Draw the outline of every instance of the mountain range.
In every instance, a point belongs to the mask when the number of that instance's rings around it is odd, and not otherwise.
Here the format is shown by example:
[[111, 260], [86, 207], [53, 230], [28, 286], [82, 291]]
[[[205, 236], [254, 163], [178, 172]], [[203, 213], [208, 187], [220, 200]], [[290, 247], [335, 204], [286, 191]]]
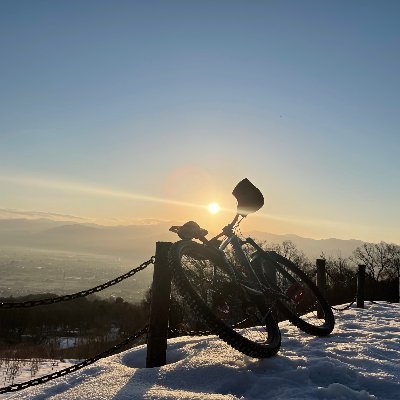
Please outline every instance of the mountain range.
[[[65, 221], [56, 221], [44, 218], [38, 219], [0, 219], [0, 246], [9, 246], [58, 251], [69, 251], [77, 253], [85, 253], [117, 256], [123, 259], [140, 259], [154, 253], [155, 241], [176, 241], [177, 236], [168, 231], [173, 222], [159, 222], [155, 223], [121, 226], [106, 226], [94, 224], [80, 223]], [[327, 256], [332, 255], [336, 256], [339, 254], [344, 257], [350, 256], [356, 247], [361, 246], [364, 242], [353, 239], [347, 240], [331, 238], [318, 240], [291, 234], [281, 235], [258, 231], [251, 231], [247, 233], [256, 239], [270, 243], [281, 243], [286, 240], [290, 240], [311, 259], [319, 257], [322, 252]]]

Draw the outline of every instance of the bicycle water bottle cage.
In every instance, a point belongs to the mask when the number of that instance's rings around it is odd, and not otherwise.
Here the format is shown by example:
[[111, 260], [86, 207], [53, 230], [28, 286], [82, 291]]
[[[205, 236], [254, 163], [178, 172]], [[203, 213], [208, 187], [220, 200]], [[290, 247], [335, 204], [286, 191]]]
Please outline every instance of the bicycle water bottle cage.
[[205, 229], [201, 228], [197, 223], [193, 221], [190, 221], [181, 226], [172, 226], [169, 230], [175, 233], [177, 233], [180, 238], [185, 240], [198, 239], [204, 238], [208, 233], [209, 232]]
[[237, 184], [232, 193], [237, 200], [238, 215], [246, 216], [250, 213], [256, 212], [258, 210], [264, 205], [264, 198], [260, 190], [255, 186], [246, 178]]

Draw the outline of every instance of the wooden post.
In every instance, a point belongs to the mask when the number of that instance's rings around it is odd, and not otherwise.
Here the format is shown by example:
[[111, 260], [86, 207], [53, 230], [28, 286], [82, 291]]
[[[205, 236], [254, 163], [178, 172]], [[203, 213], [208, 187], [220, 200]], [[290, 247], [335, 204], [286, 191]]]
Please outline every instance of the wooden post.
[[365, 288], [365, 276], [366, 266], [364, 265], [358, 265], [357, 286], [357, 308], [364, 308]]
[[397, 302], [400, 303], [400, 258], [398, 258], [396, 259], [397, 273]]
[[151, 298], [149, 327], [147, 341], [147, 349], [146, 368], [162, 366], [166, 364], [166, 357], [168, 330], [168, 326], [171, 286], [171, 274], [168, 262], [168, 254], [172, 243], [168, 242], [156, 242], [156, 248]]
[[[317, 275], [317, 286], [319, 290], [324, 297], [326, 296], [326, 260], [324, 259], [317, 259], [316, 261]], [[323, 318], [324, 316], [323, 310], [319, 307], [317, 309], [317, 314], [318, 318]]]
[[398, 259], [400, 258], [396, 259], [397, 270], [398, 280], [398, 303], [400, 303], [400, 259]]

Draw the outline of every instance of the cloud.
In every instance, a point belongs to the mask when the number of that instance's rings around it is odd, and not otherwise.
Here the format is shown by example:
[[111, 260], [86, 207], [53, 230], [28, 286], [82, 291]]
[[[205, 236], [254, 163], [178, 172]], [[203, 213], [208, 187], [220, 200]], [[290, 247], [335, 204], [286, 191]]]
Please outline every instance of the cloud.
[[29, 210], [6, 208], [0, 208], [0, 219], [36, 219], [43, 218], [55, 221], [61, 221], [81, 223], [89, 223], [98, 225], [111, 226], [145, 225], [157, 225], [163, 223], [175, 223], [174, 221], [151, 218], [129, 218], [125, 219], [121, 218], [90, 218], [66, 214]]
[[71, 221], [83, 223], [92, 221], [87, 218], [77, 216], [65, 214], [47, 212], [27, 210], [6, 208], [0, 208], [0, 219], [18, 219], [22, 218], [27, 219], [33, 219], [44, 218], [57, 221]]
[[31, 177], [26, 177], [7, 175], [0, 175], [0, 182], [10, 183], [18, 185], [52, 189], [52, 190], [70, 192], [76, 192], [88, 195], [104, 197], [110, 197], [135, 200], [141, 201], [171, 204], [185, 207], [200, 208], [206, 209], [208, 205], [205, 205], [158, 197], [151, 196], [118, 190], [110, 188], [94, 186], [81, 183], [76, 183], [59, 180], [55, 180]]

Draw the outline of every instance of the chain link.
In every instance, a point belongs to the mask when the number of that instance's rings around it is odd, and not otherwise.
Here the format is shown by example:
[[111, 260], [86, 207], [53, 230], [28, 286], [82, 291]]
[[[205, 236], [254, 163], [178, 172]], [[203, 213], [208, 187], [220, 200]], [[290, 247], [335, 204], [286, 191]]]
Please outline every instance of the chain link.
[[350, 279], [346, 280], [339, 280], [335, 279], [335, 277], [331, 275], [331, 274], [327, 268], [325, 271], [328, 278], [335, 283], [337, 283], [341, 285], [347, 285], [350, 283], [357, 277], [358, 273], [359, 272], [355, 272], [353, 276]]
[[0, 388], [0, 394], [1, 394], [19, 391], [29, 387], [35, 386], [40, 384], [45, 383], [83, 368], [94, 363], [100, 359], [111, 355], [119, 350], [123, 349], [127, 345], [133, 341], [137, 339], [146, 333], [148, 329], [148, 324], [141, 329], [121, 342], [109, 349], [91, 358], [85, 360], [79, 363], [56, 372], [28, 381], [16, 384], [11, 385], [6, 387]]
[[39, 300], [31, 300], [22, 302], [8, 303], [0, 303], [0, 309], [26, 308], [57, 303], [65, 301], [69, 301], [75, 299], [87, 296], [91, 294], [96, 293], [114, 285], [134, 275], [138, 272], [143, 270], [149, 266], [150, 264], [154, 264], [155, 256], [152, 256], [151, 258], [143, 263], [137, 267], [132, 269], [126, 273], [102, 284], [92, 288], [71, 294], [50, 298], [43, 299]]
[[192, 330], [187, 330], [181, 329], [169, 328], [168, 331], [168, 337], [173, 338], [171, 337], [190, 336], [205, 336], [214, 335], [217, 333], [212, 331], [206, 330], [200, 330], [196, 331]]
[[[350, 308], [355, 302], [357, 298], [357, 295], [355, 295], [351, 302], [349, 304], [342, 308], [337, 308], [333, 306], [330, 306], [332, 310], [340, 312], [344, 311]], [[342, 282], [347, 284], [351, 282], [358, 276], [358, 272], [355, 272], [353, 276], [346, 282]], [[328, 273], [330, 272], [326, 271], [327, 275], [332, 279], [334, 278]]]
[[340, 312], [344, 311], [350, 308], [355, 302], [357, 298], [357, 294], [349, 304], [342, 308], [336, 308], [332, 306], [330, 306], [332, 310]]
[[[216, 335], [219, 333], [218, 332], [210, 330], [187, 330], [175, 328], [168, 328], [168, 336], [170, 337], [187, 336], [203, 336]], [[237, 322], [232, 325], [232, 328], [236, 328], [248, 320], [248, 318], [246, 318], [242, 320]]]

